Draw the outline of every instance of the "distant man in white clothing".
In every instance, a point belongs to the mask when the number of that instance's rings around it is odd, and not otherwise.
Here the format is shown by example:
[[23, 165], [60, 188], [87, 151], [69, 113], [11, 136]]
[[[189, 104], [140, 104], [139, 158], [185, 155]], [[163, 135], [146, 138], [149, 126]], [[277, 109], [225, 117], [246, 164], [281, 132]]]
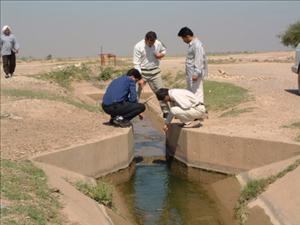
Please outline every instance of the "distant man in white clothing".
[[169, 114], [165, 121], [165, 124], [163, 128], [164, 132], [167, 132], [170, 124], [174, 116], [184, 123], [183, 126], [185, 128], [191, 128], [198, 127], [201, 125], [199, 120], [203, 119], [203, 116], [205, 116], [205, 107], [201, 101], [190, 91], [185, 89], [173, 89], [161, 88], [155, 93], [158, 99], [166, 102], [170, 102], [171, 106]]
[[[145, 38], [137, 43], [134, 48], [133, 58], [134, 68], [138, 70], [141, 74], [144, 82], [139, 82], [138, 96], [140, 97], [141, 92], [144, 85], [145, 85], [147, 82], [154, 93], [159, 89], [164, 87], [159, 66], [160, 60], [164, 57], [166, 53], [166, 49], [164, 45], [158, 40], [157, 41], [157, 36], [155, 32], [149, 31], [145, 36]], [[163, 113], [163, 117], [166, 118], [169, 112], [169, 108], [167, 104], [160, 100], [160, 106]]]
[[186, 73], [187, 89], [191, 91], [196, 95], [200, 102], [204, 103], [203, 80], [208, 74], [207, 59], [203, 46], [203, 45], [198, 38], [194, 36], [192, 30], [187, 27], [184, 27], [179, 31], [178, 36], [181, 37], [184, 42], [188, 44], [188, 48], [185, 65], [186, 65]]
[[8, 78], [13, 76], [16, 66], [16, 54], [18, 53], [19, 49], [19, 45], [15, 37], [12, 33], [12, 32], [11, 28], [7, 25], [6, 25], [2, 28], [2, 32], [0, 40], [0, 50], [2, 57], [3, 65], [3, 69], [5, 73], [5, 78]]

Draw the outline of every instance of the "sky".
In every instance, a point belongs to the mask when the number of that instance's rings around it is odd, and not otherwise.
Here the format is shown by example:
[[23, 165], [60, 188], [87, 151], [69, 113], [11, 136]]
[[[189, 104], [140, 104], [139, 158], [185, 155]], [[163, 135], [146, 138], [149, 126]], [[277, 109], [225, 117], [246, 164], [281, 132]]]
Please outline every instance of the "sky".
[[133, 48], [136, 43], [144, 38], [146, 32], [151, 30], [156, 32], [160, 40], [166, 45], [169, 56], [185, 55], [187, 46], [177, 35], [181, 27], [188, 26], [203, 43], [206, 51], [211, 53], [218, 52], [266, 51], [291, 50], [281, 44], [278, 35], [286, 30], [289, 25], [300, 20], [300, 1], [5, 1], [1, 0], [1, 26], [10, 25], [20, 45], [20, 56], [27, 57], [45, 57], [50, 54], [54, 57], [91, 57], [99, 55], [102, 45], [104, 53], [112, 53], [118, 56], [132, 56]]

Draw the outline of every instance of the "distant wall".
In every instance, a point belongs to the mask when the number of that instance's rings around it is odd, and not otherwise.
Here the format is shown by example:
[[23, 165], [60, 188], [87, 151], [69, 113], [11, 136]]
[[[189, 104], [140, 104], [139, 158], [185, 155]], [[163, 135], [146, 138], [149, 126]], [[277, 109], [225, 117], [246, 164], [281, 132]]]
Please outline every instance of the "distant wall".
[[44, 154], [33, 159], [36, 161], [41, 162], [49, 164], [81, 174], [87, 176], [96, 178], [116, 171], [125, 168], [130, 164], [133, 159], [134, 155], [134, 150], [133, 152], [134, 145], [132, 129], [128, 129], [126, 133], [118, 135], [105, 139], [94, 142], [67, 148], [56, 152]]

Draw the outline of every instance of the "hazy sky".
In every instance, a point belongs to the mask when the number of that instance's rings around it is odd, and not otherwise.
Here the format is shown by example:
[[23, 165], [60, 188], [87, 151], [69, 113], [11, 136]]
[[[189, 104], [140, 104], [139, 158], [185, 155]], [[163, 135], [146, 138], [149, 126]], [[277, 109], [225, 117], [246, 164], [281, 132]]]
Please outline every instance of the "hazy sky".
[[204, 44], [207, 52], [242, 51], [261, 51], [284, 50], [288, 49], [281, 45], [277, 35], [284, 31], [288, 25], [300, 19], [300, 2], [293, 1], [157, 1], [46, 1], [1, 1], [1, 27], [7, 24], [11, 26], [21, 46], [20, 56], [44, 57], [50, 53], [55, 57], [69, 57], [92, 56], [98, 55], [102, 44], [104, 51], [123, 56], [131, 56], [134, 44], [143, 39], [146, 32], [150, 30], [155, 31], [167, 47], [169, 55], [185, 55], [186, 45], [177, 36], [179, 29], [184, 26], [189, 26]]

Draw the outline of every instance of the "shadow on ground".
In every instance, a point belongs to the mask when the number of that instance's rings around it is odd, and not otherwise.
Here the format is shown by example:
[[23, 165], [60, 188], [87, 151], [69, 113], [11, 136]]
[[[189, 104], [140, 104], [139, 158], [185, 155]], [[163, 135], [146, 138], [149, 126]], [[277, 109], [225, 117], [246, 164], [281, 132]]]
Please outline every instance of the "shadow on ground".
[[291, 93], [292, 94], [299, 95], [299, 93], [297, 89], [285, 89], [285, 91]]

